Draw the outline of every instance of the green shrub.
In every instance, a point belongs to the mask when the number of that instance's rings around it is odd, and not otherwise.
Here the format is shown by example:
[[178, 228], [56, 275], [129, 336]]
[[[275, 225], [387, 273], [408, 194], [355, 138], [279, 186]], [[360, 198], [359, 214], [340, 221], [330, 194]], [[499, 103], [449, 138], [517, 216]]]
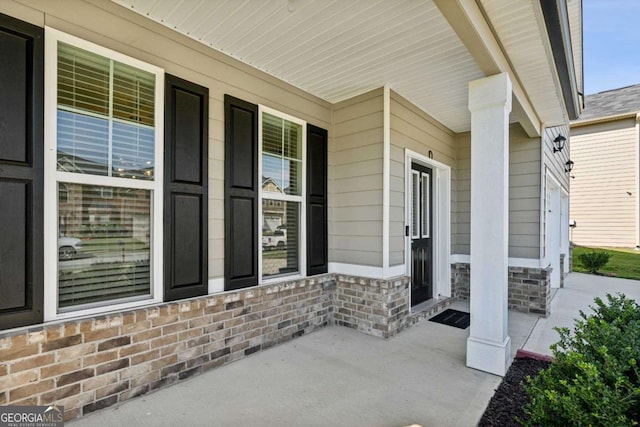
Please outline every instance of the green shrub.
[[608, 252], [602, 251], [597, 251], [593, 250], [590, 252], [586, 252], [579, 255], [579, 258], [583, 265], [589, 272], [593, 274], [603, 267], [607, 264], [611, 256]]
[[533, 379], [529, 378], [525, 387], [532, 401], [524, 409], [531, 419], [520, 421], [526, 426], [636, 426], [640, 420], [640, 370], [637, 364], [640, 359], [640, 305], [622, 295], [615, 296], [607, 295], [607, 305], [599, 298], [595, 298], [594, 314], [588, 315], [581, 311], [572, 334], [568, 328], [556, 328], [560, 335], [560, 341], [551, 346], [555, 362]]

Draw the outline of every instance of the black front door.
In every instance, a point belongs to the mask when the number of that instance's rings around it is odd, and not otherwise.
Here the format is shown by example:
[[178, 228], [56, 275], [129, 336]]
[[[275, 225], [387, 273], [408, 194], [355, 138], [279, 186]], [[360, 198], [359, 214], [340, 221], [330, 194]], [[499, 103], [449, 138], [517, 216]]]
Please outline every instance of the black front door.
[[433, 256], [432, 241], [433, 237], [432, 216], [432, 170], [424, 166], [413, 163], [411, 173], [411, 222], [410, 227], [412, 264], [411, 285], [411, 305], [416, 305], [433, 297]]

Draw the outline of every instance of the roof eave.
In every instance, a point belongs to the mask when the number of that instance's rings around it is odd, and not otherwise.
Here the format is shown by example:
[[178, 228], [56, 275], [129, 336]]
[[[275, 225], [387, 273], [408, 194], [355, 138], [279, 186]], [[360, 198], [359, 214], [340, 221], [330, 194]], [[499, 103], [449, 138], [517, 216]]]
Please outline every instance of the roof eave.
[[541, 0], [540, 4], [543, 12], [546, 27], [553, 54], [555, 65], [557, 71], [568, 116], [570, 120], [574, 120], [578, 118], [581, 112], [580, 94], [577, 81], [573, 59], [569, 19], [567, 8], [566, 0]]
[[628, 112], [630, 113], [625, 113], [593, 118], [589, 119], [573, 121], [569, 124], [572, 128], [579, 127], [596, 124], [609, 122], [621, 120], [634, 118], [639, 121], [640, 117], [640, 112]]

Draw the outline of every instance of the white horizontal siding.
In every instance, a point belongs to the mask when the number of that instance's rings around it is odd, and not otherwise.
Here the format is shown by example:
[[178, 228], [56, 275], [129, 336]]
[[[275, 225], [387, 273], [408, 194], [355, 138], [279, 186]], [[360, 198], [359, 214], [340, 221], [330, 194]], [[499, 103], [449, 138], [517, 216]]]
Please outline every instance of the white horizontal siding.
[[636, 209], [637, 191], [638, 139], [635, 120], [629, 119], [612, 122], [576, 127], [572, 129], [571, 142], [571, 156], [575, 163], [571, 185], [570, 216], [578, 224], [571, 234], [575, 244], [594, 246], [632, 247], [636, 245], [638, 219]]

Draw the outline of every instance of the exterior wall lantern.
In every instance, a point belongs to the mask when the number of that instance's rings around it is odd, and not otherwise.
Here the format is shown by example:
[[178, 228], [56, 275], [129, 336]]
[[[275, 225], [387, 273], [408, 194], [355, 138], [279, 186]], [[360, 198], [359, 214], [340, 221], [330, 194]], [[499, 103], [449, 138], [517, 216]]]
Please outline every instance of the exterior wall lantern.
[[562, 134], [558, 134], [558, 135], [553, 141], [553, 153], [560, 152], [564, 149], [566, 139]]
[[574, 164], [575, 163], [571, 160], [568, 160], [565, 164], [565, 171], [566, 173], [570, 173], [572, 171]]

